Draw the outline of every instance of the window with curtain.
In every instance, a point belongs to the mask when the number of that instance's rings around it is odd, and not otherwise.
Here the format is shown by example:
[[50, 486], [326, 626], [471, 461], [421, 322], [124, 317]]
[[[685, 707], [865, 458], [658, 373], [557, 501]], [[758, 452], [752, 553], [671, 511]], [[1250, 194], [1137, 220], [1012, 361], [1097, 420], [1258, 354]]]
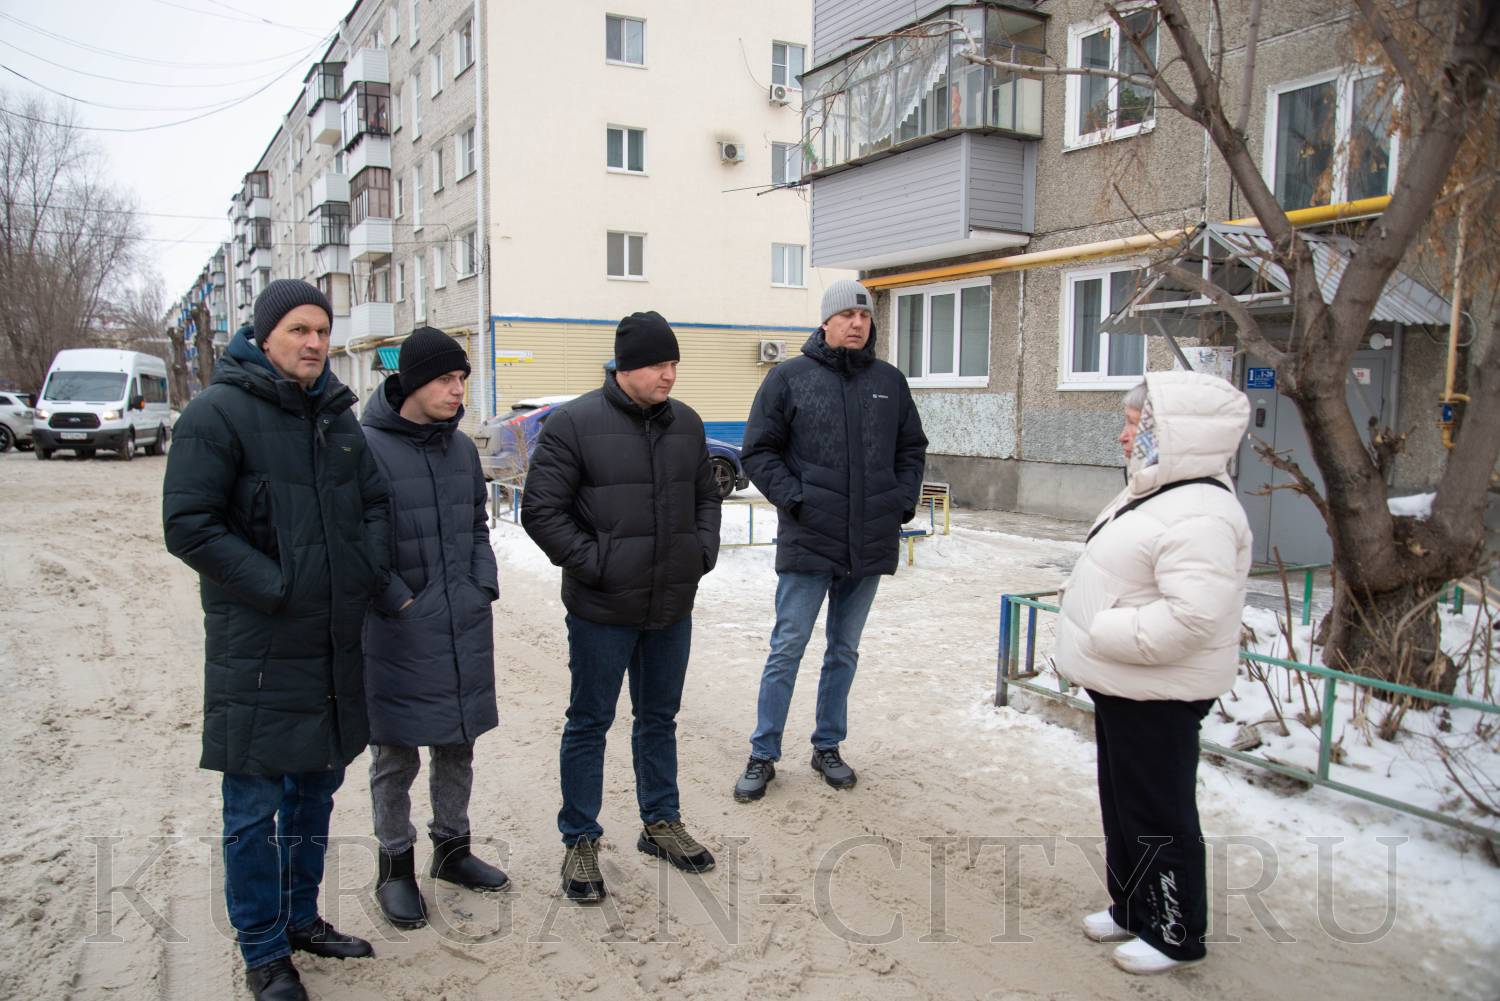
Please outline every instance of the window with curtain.
[[1357, 73], [1341, 71], [1271, 89], [1268, 102], [1266, 169], [1279, 202], [1287, 210], [1385, 195], [1392, 191], [1398, 138], [1391, 130], [1392, 106], [1400, 91], [1378, 73]]

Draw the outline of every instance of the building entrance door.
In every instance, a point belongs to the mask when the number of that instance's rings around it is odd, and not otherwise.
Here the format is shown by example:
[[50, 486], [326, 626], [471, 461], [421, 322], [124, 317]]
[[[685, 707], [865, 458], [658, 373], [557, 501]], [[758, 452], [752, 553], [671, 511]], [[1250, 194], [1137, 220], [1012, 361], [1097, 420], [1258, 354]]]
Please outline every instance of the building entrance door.
[[[1249, 357], [1239, 384], [1251, 401], [1250, 431], [1240, 448], [1237, 469], [1238, 496], [1247, 513], [1254, 538], [1253, 559], [1257, 562], [1273, 562], [1276, 551], [1286, 564], [1330, 562], [1332, 544], [1318, 511], [1304, 495], [1289, 489], [1266, 489], [1292, 480], [1289, 475], [1267, 464], [1255, 453], [1250, 435], [1262, 440], [1296, 463], [1320, 489], [1325, 485], [1312, 456], [1296, 403], [1281, 394], [1277, 370]], [[1376, 351], [1357, 352], [1346, 386], [1348, 405], [1362, 437], [1368, 444], [1370, 419], [1373, 415], [1383, 427], [1391, 423], [1390, 353]]]

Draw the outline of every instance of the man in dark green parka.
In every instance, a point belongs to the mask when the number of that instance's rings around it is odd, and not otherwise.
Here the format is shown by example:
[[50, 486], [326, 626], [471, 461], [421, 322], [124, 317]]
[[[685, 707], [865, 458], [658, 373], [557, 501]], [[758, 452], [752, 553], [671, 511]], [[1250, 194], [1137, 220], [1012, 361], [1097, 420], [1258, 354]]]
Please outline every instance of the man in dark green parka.
[[177, 423], [164, 484], [164, 520], [167, 549], [199, 573], [206, 641], [203, 767], [222, 772], [227, 907], [245, 961], [247, 983], [258, 1000], [293, 1001], [307, 997], [289, 957], [293, 949], [340, 958], [372, 955], [368, 942], [338, 932], [319, 916], [317, 902], [333, 798], [348, 765], [369, 743], [361, 638], [367, 605], [389, 578], [388, 491], [351, 409], [356, 397], [327, 368], [332, 309], [323, 294], [305, 281], [279, 280], [270, 283], [254, 303], [254, 327], [237, 331], [208, 388], [192, 400]]

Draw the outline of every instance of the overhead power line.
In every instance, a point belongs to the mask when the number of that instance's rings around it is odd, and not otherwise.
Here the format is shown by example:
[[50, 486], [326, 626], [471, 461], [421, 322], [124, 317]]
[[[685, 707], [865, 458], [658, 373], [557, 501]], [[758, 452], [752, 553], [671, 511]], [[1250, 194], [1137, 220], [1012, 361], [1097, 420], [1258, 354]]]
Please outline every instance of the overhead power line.
[[176, 3], [171, 0], [154, 0], [159, 4], [209, 17], [213, 17], [240, 23], [259, 24], [316, 36], [322, 36], [324, 32], [310, 27], [291, 25], [271, 20], [262, 16], [246, 13], [249, 16], [237, 17]]
[[[54, 67], [79, 75], [111, 82], [143, 87], [202, 90], [220, 88], [262, 82], [267, 79], [267, 73], [263, 72], [257, 76], [221, 82], [203, 83], [181, 83], [135, 80], [91, 72], [29, 52], [0, 37], [0, 44], [15, 50], [25, 56]], [[278, 74], [281, 70], [270, 70], [270, 74]]]
[[[254, 60], [232, 61], [190, 62], [154, 59], [100, 47], [68, 37], [30, 23], [4, 11], [0, 11], [0, 18], [59, 42], [111, 57], [139, 63], [177, 68], [198, 69], [211, 69], [229, 66], [248, 66], [276, 62], [294, 54], [300, 55], [306, 50], [298, 50]], [[333, 37], [334, 32], [328, 32], [318, 44]]]
[[[271, 80], [248, 94], [207, 111], [183, 119], [154, 125], [133, 127], [105, 126], [94, 126], [52, 121], [2, 107], [0, 113], [39, 124], [85, 131], [119, 133], [141, 133], [174, 127], [195, 122], [230, 109], [246, 102], [266, 91], [293, 70], [299, 67], [304, 59], [324, 43], [320, 42], [313, 46], [301, 51], [296, 59]], [[5, 68], [18, 76], [23, 76], [6, 66]], [[7, 16], [0, 12], [0, 16]]]
[[229, 107], [240, 100], [240, 98], [226, 98], [211, 104], [192, 106], [126, 106], [110, 104], [73, 96], [34, 79], [1, 62], [0, 68], [41, 89], [57, 96], [76, 103], [110, 110], [159, 112], [164, 111], [195, 111], [207, 109], [218, 110]]

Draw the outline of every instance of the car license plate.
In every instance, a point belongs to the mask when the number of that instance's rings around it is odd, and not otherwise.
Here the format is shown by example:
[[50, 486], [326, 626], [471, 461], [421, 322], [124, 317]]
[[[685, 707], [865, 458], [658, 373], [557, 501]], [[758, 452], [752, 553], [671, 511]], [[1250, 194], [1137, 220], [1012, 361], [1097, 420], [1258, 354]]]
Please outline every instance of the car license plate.
[[86, 432], [61, 432], [60, 436], [62, 440], [77, 441], [84, 441], [88, 440], [89, 436]]

